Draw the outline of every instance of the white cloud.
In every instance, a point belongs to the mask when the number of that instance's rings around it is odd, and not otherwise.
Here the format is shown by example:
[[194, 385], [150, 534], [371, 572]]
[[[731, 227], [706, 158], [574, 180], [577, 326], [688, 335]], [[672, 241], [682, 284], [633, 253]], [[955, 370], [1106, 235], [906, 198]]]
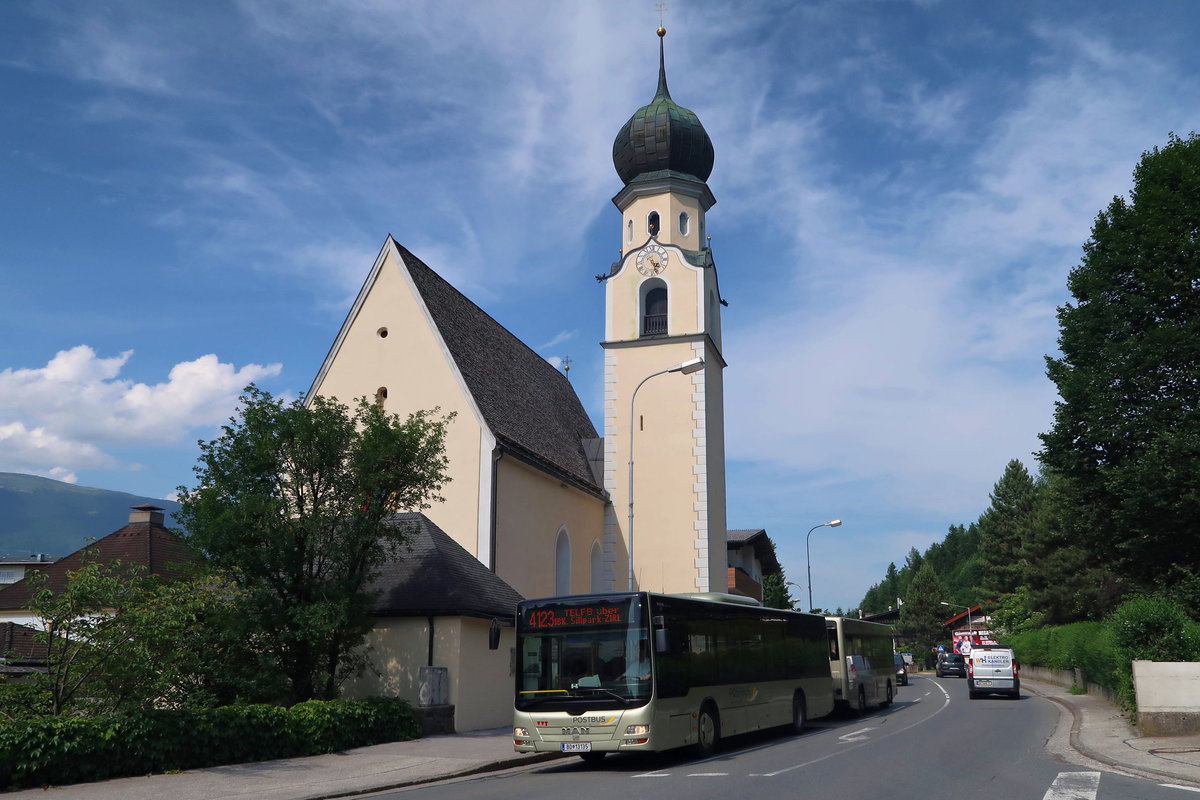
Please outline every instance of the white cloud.
[[131, 350], [110, 358], [99, 358], [92, 348], [82, 345], [57, 353], [44, 367], [33, 369], [4, 369], [0, 374], [0, 470], [37, 473], [71, 481], [76, 469], [113, 469], [119, 462], [102, 447], [141, 445], [158, 446], [176, 443], [191, 430], [220, 424], [234, 412], [239, 391], [248, 383], [279, 374], [281, 366], [249, 364], [238, 369], [210, 354], [173, 366], [166, 381], [152, 385], [118, 378], [133, 354]]

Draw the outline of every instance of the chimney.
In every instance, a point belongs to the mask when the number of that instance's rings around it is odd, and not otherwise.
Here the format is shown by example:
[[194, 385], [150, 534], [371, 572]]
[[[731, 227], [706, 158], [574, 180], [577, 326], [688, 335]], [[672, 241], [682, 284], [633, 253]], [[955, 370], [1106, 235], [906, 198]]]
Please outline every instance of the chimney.
[[131, 507], [131, 512], [129, 516], [129, 523], [146, 523], [155, 524], [160, 526], [164, 524], [164, 516], [162, 508], [149, 504], [144, 504]]

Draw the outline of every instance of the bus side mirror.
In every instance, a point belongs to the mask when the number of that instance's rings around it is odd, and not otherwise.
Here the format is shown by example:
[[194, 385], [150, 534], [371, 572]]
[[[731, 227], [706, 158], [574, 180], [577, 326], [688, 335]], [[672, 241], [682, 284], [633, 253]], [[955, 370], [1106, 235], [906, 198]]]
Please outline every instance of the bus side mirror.
[[655, 651], [658, 653], [665, 653], [669, 651], [667, 630], [661, 628], [654, 631]]

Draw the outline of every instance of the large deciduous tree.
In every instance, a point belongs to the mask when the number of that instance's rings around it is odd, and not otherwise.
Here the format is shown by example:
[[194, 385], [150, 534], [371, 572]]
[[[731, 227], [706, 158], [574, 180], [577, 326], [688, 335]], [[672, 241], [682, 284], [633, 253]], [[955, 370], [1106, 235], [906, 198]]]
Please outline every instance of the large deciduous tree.
[[1134, 173], [1134, 185], [1128, 200], [1117, 196], [1097, 217], [1080, 264], [1071, 271], [1067, 284], [1075, 300], [1059, 308], [1061, 358], [1047, 358], [1048, 372], [1060, 394], [1051, 431], [1042, 435], [1041, 461], [1061, 477], [1069, 512], [1064, 520], [1073, 536], [1137, 586], [1169, 588], [1193, 585], [1200, 558], [1200, 379], [1200, 140], [1193, 134], [1183, 138], [1172, 135], [1165, 147], [1145, 152]]
[[180, 488], [182, 509], [177, 515], [191, 543], [238, 585], [244, 633], [287, 681], [289, 702], [334, 697], [341, 682], [364, 666], [360, 645], [369, 629], [367, 581], [392, 548], [402, 545], [408, 533], [387, 520], [396, 511], [422, 511], [434, 501], [447, 478], [444, 442], [449, 417], [439, 418], [435, 412], [416, 412], [404, 420], [361, 398], [354, 411], [335, 400], [321, 397], [285, 402], [251, 385], [244, 391], [239, 411], [215, 441], [201, 442], [195, 489]]

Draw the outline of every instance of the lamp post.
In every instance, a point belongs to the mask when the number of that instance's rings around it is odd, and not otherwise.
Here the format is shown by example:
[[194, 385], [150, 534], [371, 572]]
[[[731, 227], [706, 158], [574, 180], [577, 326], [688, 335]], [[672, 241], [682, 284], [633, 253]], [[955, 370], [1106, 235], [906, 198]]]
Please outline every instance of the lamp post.
[[973, 625], [971, 615], [971, 606], [965, 606], [942, 601], [938, 604], [953, 607], [963, 608], [967, 611], [968, 623], [968, 640], [971, 644], [973, 650]]
[[628, 522], [629, 552], [628, 575], [628, 591], [634, 591], [634, 429], [634, 406], [637, 393], [644, 384], [652, 378], [668, 373], [679, 372], [683, 374], [691, 374], [704, 368], [706, 362], [701, 358], [694, 358], [663, 370], [652, 373], [641, 380], [632, 393], [630, 403], [629, 428], [628, 496]]
[[825, 527], [835, 528], [842, 524], [841, 519], [835, 519], [828, 522], [817, 525], [810, 529], [806, 537], [806, 558], [808, 581], [808, 588], [809, 600], [808, 611], [811, 612], [813, 608], [811, 571], [811, 561], [809, 545], [812, 532], [820, 528]]

